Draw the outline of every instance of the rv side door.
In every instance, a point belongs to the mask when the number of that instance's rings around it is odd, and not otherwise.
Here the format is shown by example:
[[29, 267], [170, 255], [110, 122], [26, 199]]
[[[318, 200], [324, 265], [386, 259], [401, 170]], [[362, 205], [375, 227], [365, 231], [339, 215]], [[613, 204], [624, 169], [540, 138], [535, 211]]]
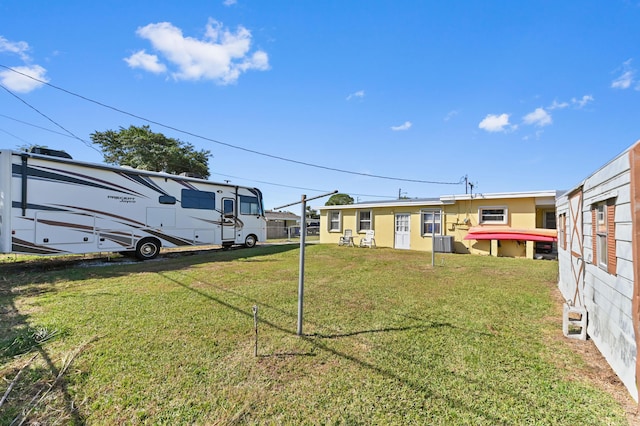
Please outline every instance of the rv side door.
[[230, 240], [235, 241], [235, 229], [236, 215], [235, 200], [231, 198], [223, 198], [222, 202], [223, 206], [222, 213], [222, 241], [228, 241]]

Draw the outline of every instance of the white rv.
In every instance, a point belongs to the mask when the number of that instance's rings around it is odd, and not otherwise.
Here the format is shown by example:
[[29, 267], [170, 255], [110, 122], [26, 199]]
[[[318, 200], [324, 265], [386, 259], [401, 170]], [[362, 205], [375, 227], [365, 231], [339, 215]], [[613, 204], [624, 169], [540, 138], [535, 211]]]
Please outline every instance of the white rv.
[[0, 149], [0, 252], [44, 255], [101, 252], [128, 252], [143, 260], [155, 258], [161, 247], [212, 245], [252, 247], [266, 238], [266, 224], [261, 193], [258, 189], [208, 181], [190, 177], [82, 162], [56, 156], [54, 151], [46, 155]]

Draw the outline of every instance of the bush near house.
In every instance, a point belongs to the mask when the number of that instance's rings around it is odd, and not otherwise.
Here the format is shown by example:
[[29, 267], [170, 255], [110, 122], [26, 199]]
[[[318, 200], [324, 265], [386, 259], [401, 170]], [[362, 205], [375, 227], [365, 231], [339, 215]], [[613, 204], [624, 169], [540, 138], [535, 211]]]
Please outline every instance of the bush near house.
[[[4, 379], [0, 394], [14, 384], [0, 410], [0, 424], [7, 424], [16, 419], [45, 424], [426, 424], [627, 424], [624, 408], [609, 394], [587, 379], [587, 366], [561, 336], [560, 306], [555, 302], [557, 263], [518, 259], [439, 254], [432, 268], [430, 253], [383, 249], [365, 250], [316, 244], [307, 248], [303, 336], [296, 336], [299, 250], [296, 244], [168, 257], [156, 262], [123, 264], [116, 261], [102, 265], [66, 268], [38, 260], [27, 270], [8, 263], [1, 266], [0, 371]], [[253, 305], [258, 307], [258, 357], [254, 356], [255, 340]]]

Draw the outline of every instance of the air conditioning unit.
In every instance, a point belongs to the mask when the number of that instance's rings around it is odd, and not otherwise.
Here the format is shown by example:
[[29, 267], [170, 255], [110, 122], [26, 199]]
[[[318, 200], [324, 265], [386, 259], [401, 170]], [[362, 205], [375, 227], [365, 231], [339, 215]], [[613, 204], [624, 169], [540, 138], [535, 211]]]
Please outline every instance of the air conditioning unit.
[[434, 251], [441, 253], [453, 253], [453, 236], [435, 236], [434, 241]]

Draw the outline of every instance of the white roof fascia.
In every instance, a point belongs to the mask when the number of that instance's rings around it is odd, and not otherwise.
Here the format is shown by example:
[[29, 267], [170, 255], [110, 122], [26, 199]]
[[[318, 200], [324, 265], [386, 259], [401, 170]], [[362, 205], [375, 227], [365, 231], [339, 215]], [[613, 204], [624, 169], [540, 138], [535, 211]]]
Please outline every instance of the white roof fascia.
[[487, 199], [523, 198], [542, 198], [551, 197], [556, 198], [557, 194], [557, 190], [544, 190], [540, 191], [531, 191], [515, 192], [493, 193], [460, 194], [458, 195], [444, 195], [439, 198], [443, 201], [457, 201], [464, 200]]
[[322, 206], [317, 209], [320, 210], [334, 210], [357, 209], [369, 209], [376, 208], [401, 207], [430, 206], [440, 206], [446, 204], [439, 200], [425, 200], [405, 201], [401, 201], [393, 200], [395, 201], [371, 203], [362, 203], [343, 205]]

